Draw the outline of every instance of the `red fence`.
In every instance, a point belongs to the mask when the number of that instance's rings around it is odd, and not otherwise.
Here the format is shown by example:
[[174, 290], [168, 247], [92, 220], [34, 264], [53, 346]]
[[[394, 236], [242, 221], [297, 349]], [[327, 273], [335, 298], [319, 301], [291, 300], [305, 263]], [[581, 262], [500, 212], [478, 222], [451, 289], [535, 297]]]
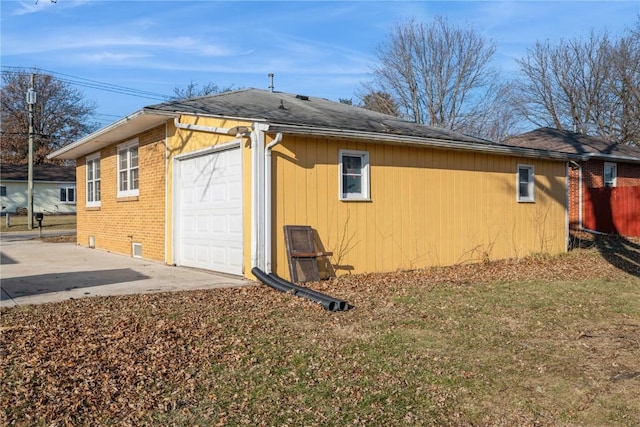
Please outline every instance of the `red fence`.
[[598, 188], [587, 188], [584, 193], [583, 208], [583, 227], [588, 229], [605, 233], [610, 233], [633, 237], [640, 237], [640, 186], [632, 187]]

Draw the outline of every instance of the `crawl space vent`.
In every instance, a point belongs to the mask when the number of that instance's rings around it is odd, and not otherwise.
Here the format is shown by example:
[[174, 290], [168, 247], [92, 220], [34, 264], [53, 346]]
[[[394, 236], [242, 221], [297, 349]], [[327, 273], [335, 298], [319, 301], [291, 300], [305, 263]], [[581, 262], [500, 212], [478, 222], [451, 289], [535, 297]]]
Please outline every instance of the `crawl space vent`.
[[142, 256], [142, 244], [140, 243], [132, 243], [132, 256], [136, 258], [141, 258]]

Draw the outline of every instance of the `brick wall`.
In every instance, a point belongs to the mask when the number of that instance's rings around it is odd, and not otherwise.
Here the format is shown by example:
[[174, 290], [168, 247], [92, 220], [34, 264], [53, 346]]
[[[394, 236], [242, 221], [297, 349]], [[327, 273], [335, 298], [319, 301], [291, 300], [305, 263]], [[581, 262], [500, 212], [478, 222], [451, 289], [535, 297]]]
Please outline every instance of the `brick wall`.
[[569, 164], [569, 180], [568, 184], [569, 192], [568, 208], [569, 222], [569, 227], [572, 229], [577, 229], [580, 227], [579, 206], [580, 201], [579, 190], [580, 169], [572, 164]]
[[101, 179], [101, 206], [96, 208], [86, 207], [86, 161], [84, 157], [77, 160], [77, 191], [78, 195], [77, 212], [77, 237], [79, 245], [88, 246], [90, 236], [94, 236], [96, 248], [127, 255], [132, 255], [132, 243], [142, 243], [142, 258], [165, 262], [165, 156], [165, 124], [136, 136], [139, 143], [139, 196], [123, 198], [117, 198], [117, 145], [132, 139], [120, 141], [101, 150], [100, 155]]

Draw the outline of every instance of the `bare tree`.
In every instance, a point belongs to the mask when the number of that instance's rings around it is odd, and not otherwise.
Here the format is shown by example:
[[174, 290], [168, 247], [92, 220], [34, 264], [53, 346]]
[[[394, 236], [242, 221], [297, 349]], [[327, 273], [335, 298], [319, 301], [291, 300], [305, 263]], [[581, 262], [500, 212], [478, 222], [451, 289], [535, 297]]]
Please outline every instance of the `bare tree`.
[[484, 138], [493, 141], [501, 141], [509, 137], [525, 131], [526, 129], [520, 115], [513, 107], [515, 103], [513, 98], [514, 94], [513, 88], [516, 83], [513, 81], [508, 81], [496, 87], [493, 101], [489, 107], [483, 111], [478, 112], [475, 116], [473, 121], [468, 123], [464, 131], [468, 134]]
[[593, 119], [603, 135], [608, 129], [608, 139], [621, 143], [633, 143], [640, 148], [640, 17], [637, 22], [636, 29], [627, 36], [620, 39], [613, 48], [612, 62], [613, 76], [610, 82], [609, 95], [614, 101], [610, 112], [597, 111]]
[[229, 86], [222, 87], [222, 88], [215, 84], [211, 83], [205, 84], [202, 88], [198, 88], [198, 83], [195, 83], [191, 80], [190, 83], [184, 87], [180, 87], [178, 86], [174, 88], [174, 99], [185, 99], [197, 97], [210, 95], [218, 93], [227, 92], [233, 90], [233, 85]]
[[401, 116], [399, 109], [391, 94], [373, 89], [370, 88], [369, 91], [363, 94], [359, 95], [361, 102], [360, 106], [365, 109], [399, 117]]
[[552, 46], [548, 41], [544, 43], [537, 42], [533, 49], [528, 50], [528, 56], [518, 61], [524, 77], [518, 89], [520, 102], [520, 110], [526, 119], [538, 126], [550, 126], [560, 129], [584, 131], [593, 111], [598, 102], [604, 102], [606, 86], [611, 77], [610, 56], [611, 50], [607, 34], [599, 35], [592, 32], [587, 40], [562, 41], [556, 46]]
[[36, 69], [32, 73], [25, 69], [2, 73], [2, 87], [0, 91], [0, 122], [2, 162], [14, 164], [26, 164], [28, 160], [29, 123], [26, 96], [30, 83], [30, 75], [35, 74], [34, 83], [36, 95], [36, 103], [34, 107], [34, 136], [33, 140], [34, 150], [34, 164], [51, 163], [46, 157], [51, 152], [89, 133], [97, 128], [97, 124], [89, 121], [95, 110], [95, 106], [85, 100], [83, 94], [66, 83], [50, 75], [38, 73]]
[[612, 142], [630, 142], [638, 140], [639, 132], [640, 43], [637, 32], [612, 42], [607, 32], [597, 33], [592, 30], [586, 39], [562, 40], [556, 45], [538, 42], [525, 57], [518, 61], [523, 76], [515, 90], [515, 109], [528, 121], [537, 126], [548, 126], [582, 133], [598, 135]]
[[379, 47], [377, 53], [379, 64], [374, 70], [374, 80], [372, 84], [379, 92], [391, 95], [401, 115], [418, 123], [459, 131], [484, 132], [477, 127], [477, 118], [494, 107], [498, 91], [496, 70], [491, 66], [491, 61], [496, 50], [495, 43], [484, 38], [472, 28], [454, 26], [442, 17], [436, 17], [430, 25], [412, 21], [394, 26], [387, 42]]

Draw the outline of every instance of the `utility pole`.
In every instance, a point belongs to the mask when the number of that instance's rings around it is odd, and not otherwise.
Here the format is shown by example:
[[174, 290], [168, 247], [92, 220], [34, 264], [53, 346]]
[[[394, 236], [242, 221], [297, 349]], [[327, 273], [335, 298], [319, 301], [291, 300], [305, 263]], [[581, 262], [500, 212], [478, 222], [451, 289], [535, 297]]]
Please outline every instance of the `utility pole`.
[[33, 229], [33, 214], [34, 216], [33, 207], [33, 143], [34, 129], [33, 125], [34, 111], [34, 107], [36, 100], [36, 93], [34, 89], [34, 84], [35, 74], [31, 74], [29, 88], [27, 92], [26, 99], [28, 106], [29, 133], [28, 138], [28, 189], [27, 193], [28, 225], [29, 230]]

